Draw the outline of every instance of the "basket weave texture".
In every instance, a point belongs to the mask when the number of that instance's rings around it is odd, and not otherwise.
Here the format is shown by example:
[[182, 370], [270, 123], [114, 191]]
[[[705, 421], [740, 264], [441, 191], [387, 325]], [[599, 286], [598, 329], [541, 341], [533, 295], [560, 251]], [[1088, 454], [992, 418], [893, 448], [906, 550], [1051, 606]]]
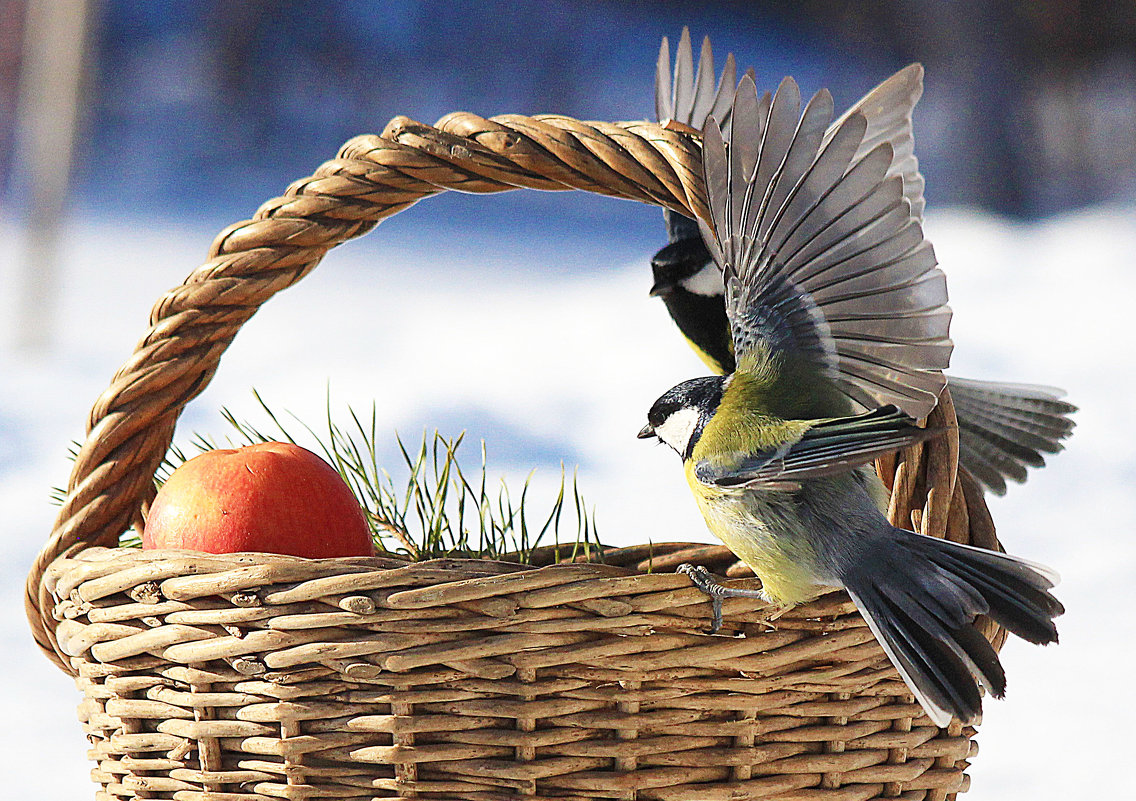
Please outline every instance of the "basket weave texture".
[[[305, 559], [259, 554], [214, 555], [114, 548], [121, 530], [140, 523], [153, 496], [153, 478], [184, 406], [206, 386], [238, 329], [269, 297], [305, 276], [329, 249], [431, 194], [450, 189], [485, 194], [517, 188], [582, 189], [705, 216], [698, 135], [645, 123], [587, 123], [559, 116], [482, 118], [459, 112], [429, 126], [395, 117], [381, 135], [353, 138], [331, 162], [217, 237], [206, 263], [154, 305], [150, 330], [95, 404], [57, 524], [27, 579], [27, 612], [36, 641], [84, 692], [79, 714], [91, 742], [97, 797], [225, 801], [300, 799], [755, 799], [858, 801], [880, 797], [942, 800], [967, 787], [965, 768], [976, 751], [971, 727], [936, 728], [922, 713], [845, 594], [832, 593], [769, 622], [770, 610], [757, 599], [728, 599], [722, 633], [706, 635], [709, 603], [674, 567], [691, 561], [737, 578], [752, 575], [722, 546], [675, 544], [610, 549], [598, 563], [559, 563], [544, 551], [533, 566], [474, 560]], [[997, 548], [994, 530], [977, 485], [957, 465], [957, 426], [947, 393], [929, 421], [948, 434], [881, 461], [876, 468], [892, 492], [890, 519], [928, 534]], [[1003, 634], [986, 623], [983, 630], [998, 646]]]

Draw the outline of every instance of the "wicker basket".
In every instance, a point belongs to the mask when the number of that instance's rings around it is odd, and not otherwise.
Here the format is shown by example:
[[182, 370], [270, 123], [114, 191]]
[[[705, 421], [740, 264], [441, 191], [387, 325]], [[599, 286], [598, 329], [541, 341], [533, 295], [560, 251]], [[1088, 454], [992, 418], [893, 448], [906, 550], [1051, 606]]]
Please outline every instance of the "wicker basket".
[[[567, 118], [452, 114], [433, 127], [396, 117], [381, 135], [355, 138], [334, 159], [216, 239], [208, 262], [154, 306], [151, 329], [96, 403], [58, 523], [27, 580], [27, 611], [37, 641], [57, 664], [74, 676], [85, 698], [80, 707], [102, 799], [132, 798], [225, 801], [284, 799], [761, 799], [847, 801], [875, 798], [944, 799], [966, 789], [973, 730], [956, 723], [942, 731], [925, 718], [844, 594], [830, 594], [769, 623], [758, 600], [728, 600], [722, 635], [706, 635], [709, 603], [674, 567], [687, 560], [739, 577], [746, 572], [723, 547], [682, 544], [614, 549], [599, 563], [517, 565], [464, 559], [408, 564], [380, 558], [311, 560], [256, 554], [221, 556], [114, 548], [120, 531], [141, 521], [181, 409], [208, 383], [237, 329], [274, 293], [298, 281], [333, 247], [426, 196], [449, 189], [485, 193], [518, 188], [581, 189], [705, 215], [697, 136], [644, 123], [586, 123]], [[993, 527], [975, 483], [957, 469], [957, 431], [949, 396], [932, 415], [950, 433], [877, 465], [892, 492], [891, 519], [927, 533], [996, 548]]]

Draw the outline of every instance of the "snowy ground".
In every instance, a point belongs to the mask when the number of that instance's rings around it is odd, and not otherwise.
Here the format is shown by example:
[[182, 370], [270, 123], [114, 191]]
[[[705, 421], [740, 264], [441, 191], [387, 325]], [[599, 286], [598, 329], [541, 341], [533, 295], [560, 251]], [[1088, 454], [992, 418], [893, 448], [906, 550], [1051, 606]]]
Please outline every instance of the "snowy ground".
[[[648, 299], [647, 257], [601, 269], [564, 241], [523, 244], [505, 237], [480, 239], [467, 250], [385, 235], [382, 230], [333, 252], [314, 275], [274, 300], [245, 327], [206, 394], [190, 407], [178, 432], [224, 434], [220, 405], [257, 420], [253, 385], [274, 405], [319, 423], [329, 382], [333, 405], [366, 408], [377, 398], [384, 428], [415, 438], [425, 426], [488, 439], [490, 462], [515, 478], [535, 466], [543, 487], [557, 475], [559, 460], [580, 467], [581, 486], [596, 507], [602, 536], [612, 542], [707, 538], [672, 453], [634, 439], [652, 399], [679, 380], [704, 372], [673, 331], [660, 303]], [[957, 374], [1060, 385], [1081, 408], [1075, 437], [1050, 466], [991, 505], [1007, 548], [1062, 570], [1062, 645], [1045, 650], [1011, 642], [1002, 653], [1011, 679], [1007, 702], [988, 704], [969, 799], [1122, 798], [1128, 782], [1126, 722], [1136, 710], [1132, 680], [1136, 559], [1136, 464], [1131, 433], [1134, 354], [1127, 326], [1136, 289], [1136, 209], [1099, 210], [1025, 227], [962, 212], [931, 215], [927, 228], [951, 282]], [[31, 358], [0, 342], [0, 640], [6, 725], [0, 728], [0, 753], [10, 798], [75, 799], [91, 797], [84, 742], [73, 714], [78, 697], [70, 682], [35, 650], [23, 619], [22, 590], [26, 569], [52, 525], [49, 489], [66, 481], [68, 443], [81, 437], [87, 410], [143, 332], [151, 302], [199, 262], [214, 231], [121, 221], [79, 224], [68, 231], [57, 343], [48, 355]], [[0, 286], [11, 287], [20, 239], [10, 222], [0, 220]], [[0, 295], [0, 331], [10, 327], [12, 298]]]

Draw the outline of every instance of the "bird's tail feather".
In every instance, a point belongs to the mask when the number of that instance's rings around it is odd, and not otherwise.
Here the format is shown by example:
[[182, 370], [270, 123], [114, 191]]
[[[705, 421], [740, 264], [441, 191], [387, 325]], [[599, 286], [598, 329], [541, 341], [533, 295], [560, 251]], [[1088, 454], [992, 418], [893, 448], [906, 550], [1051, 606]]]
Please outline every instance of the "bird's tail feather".
[[996, 652], [972, 625], [979, 614], [986, 614], [1010, 631], [1033, 643], [1057, 642], [1057, 633], [1052, 619], [1065, 610], [1049, 591], [1058, 579], [1049, 569], [1011, 556], [891, 528], [889, 548], [874, 550], [872, 558], [857, 566], [844, 579], [845, 587], [891, 660], [932, 720], [942, 728], [955, 716], [967, 724], [981, 716], [980, 685], [999, 699], [1004, 694], [1006, 679]]

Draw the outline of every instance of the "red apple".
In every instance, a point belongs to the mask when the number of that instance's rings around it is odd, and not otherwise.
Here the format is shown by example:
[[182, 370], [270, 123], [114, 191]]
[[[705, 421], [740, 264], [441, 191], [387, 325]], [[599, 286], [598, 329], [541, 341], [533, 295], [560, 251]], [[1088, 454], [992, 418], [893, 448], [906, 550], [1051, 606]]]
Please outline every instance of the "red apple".
[[202, 453], [179, 466], [162, 486], [151, 507], [142, 536], [143, 548], [177, 548], [215, 553], [264, 552], [315, 558], [374, 555], [373, 540], [362, 508], [341, 476], [321, 457], [292, 443], [267, 442], [236, 449], [220, 449]]

